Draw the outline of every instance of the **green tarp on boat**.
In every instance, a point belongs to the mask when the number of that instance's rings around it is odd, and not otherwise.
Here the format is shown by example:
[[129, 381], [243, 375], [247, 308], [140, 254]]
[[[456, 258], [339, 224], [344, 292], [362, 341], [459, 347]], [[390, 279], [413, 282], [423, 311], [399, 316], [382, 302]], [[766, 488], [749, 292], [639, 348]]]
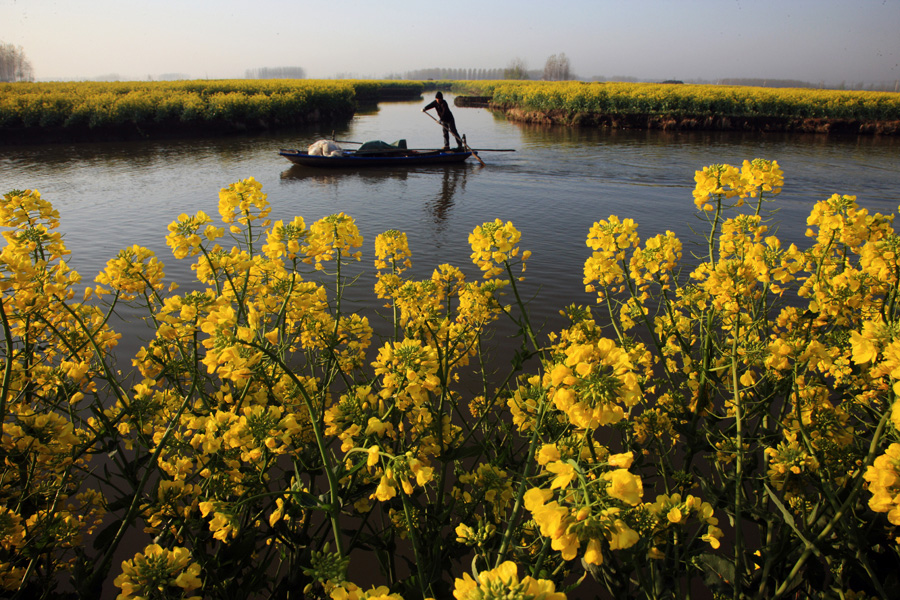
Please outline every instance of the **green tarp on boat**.
[[391, 144], [380, 140], [366, 142], [362, 144], [355, 154], [380, 154], [406, 150], [407, 148], [407, 144], [405, 139], [401, 139]]

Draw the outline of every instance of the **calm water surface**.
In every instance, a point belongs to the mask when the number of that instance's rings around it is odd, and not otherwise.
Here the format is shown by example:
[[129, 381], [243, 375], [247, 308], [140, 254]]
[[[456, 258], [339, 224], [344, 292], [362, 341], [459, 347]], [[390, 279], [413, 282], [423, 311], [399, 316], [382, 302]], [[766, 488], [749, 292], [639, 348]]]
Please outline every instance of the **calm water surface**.
[[[483, 153], [485, 168], [472, 159], [465, 165], [392, 170], [322, 171], [293, 166], [276, 153], [282, 147], [303, 147], [321, 137], [331, 137], [332, 127], [260, 136], [174, 141], [0, 147], [0, 190], [35, 188], [59, 210], [72, 266], [89, 281], [120, 248], [139, 243], [156, 251], [174, 279], [188, 281], [190, 270], [173, 258], [164, 241], [167, 225], [182, 213], [204, 212], [217, 217], [218, 189], [251, 175], [262, 183], [277, 220], [300, 215], [308, 222], [342, 211], [354, 217], [366, 239], [363, 266], [372, 266], [374, 236], [390, 228], [408, 232], [416, 277], [428, 277], [435, 266], [448, 261], [477, 277], [466, 238], [475, 226], [494, 219], [512, 220], [523, 233], [522, 247], [534, 252], [527, 269], [529, 293], [539, 293], [535, 309], [537, 320], [549, 319], [567, 303], [592, 303], [581, 284], [581, 267], [589, 252], [584, 242], [591, 224], [612, 214], [637, 220], [642, 238], [672, 229], [687, 242], [697, 221], [691, 197], [694, 171], [712, 163], [737, 163], [757, 157], [779, 160], [787, 182], [778, 202], [779, 234], [783, 241], [804, 245], [805, 218], [814, 203], [835, 193], [857, 195], [860, 203], [874, 212], [894, 212], [900, 203], [900, 142], [890, 137], [834, 137], [810, 135], [577, 130], [514, 124], [484, 109], [454, 109], [458, 127], [474, 148], [514, 148], [514, 153]], [[428, 148], [441, 144], [441, 129], [419, 110], [430, 98], [418, 102], [381, 104], [377, 110], [360, 114], [334, 132], [336, 139], [356, 141], [406, 139], [409, 147]], [[361, 281], [370, 290], [370, 274]]]

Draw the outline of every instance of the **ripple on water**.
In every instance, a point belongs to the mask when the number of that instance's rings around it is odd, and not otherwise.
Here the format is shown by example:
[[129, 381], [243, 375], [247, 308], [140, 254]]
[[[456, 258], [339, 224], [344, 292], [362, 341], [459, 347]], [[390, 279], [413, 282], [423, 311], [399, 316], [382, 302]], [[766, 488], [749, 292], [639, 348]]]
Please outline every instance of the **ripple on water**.
[[[472, 278], [479, 275], [470, 262], [467, 236], [476, 225], [498, 218], [512, 220], [523, 233], [522, 246], [533, 251], [525, 284], [542, 289], [534, 310], [548, 318], [567, 303], [591, 303], [581, 284], [582, 263], [589, 253], [584, 241], [591, 224], [612, 214], [636, 220], [644, 237], [671, 230], [686, 240], [697, 222], [691, 195], [694, 171], [710, 164], [763, 157], [778, 160], [788, 179], [778, 205], [779, 234], [785, 241], [804, 244], [805, 219], [813, 203], [836, 193], [854, 194], [873, 212], [894, 212], [900, 202], [898, 142], [892, 138], [838, 138], [831, 136], [741, 133], [577, 130], [510, 123], [483, 109], [455, 109], [458, 126], [475, 148], [516, 148], [516, 153], [482, 153], [486, 168], [472, 161], [462, 166], [334, 172], [297, 168], [276, 154], [280, 147], [302, 147], [321, 137], [361, 141], [406, 139], [409, 147], [433, 147], [441, 142], [440, 130], [419, 112], [423, 102], [381, 104], [377, 111], [358, 116], [346, 124], [263, 136], [151, 142], [53, 145], [5, 148], [0, 160], [0, 187], [37, 189], [59, 209], [73, 267], [91, 279], [119, 249], [136, 243], [156, 250], [170, 272], [183, 279], [191, 274], [186, 265], [177, 267], [165, 243], [166, 226], [180, 214], [202, 210], [216, 218], [219, 188], [250, 175], [262, 182], [273, 208], [273, 219], [289, 219], [299, 214], [308, 222], [340, 211], [355, 217], [366, 240], [362, 267], [371, 268], [374, 236], [388, 229], [406, 230], [414, 255], [416, 277], [427, 277], [436, 265], [447, 262], [461, 266]], [[371, 285], [370, 274], [360, 284]]]

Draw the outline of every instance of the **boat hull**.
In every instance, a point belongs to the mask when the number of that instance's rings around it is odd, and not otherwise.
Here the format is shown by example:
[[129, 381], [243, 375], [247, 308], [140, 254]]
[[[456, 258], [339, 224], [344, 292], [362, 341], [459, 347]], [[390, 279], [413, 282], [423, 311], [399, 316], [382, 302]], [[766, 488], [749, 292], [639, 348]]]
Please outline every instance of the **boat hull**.
[[473, 154], [468, 151], [416, 151], [412, 150], [394, 154], [358, 155], [352, 152], [348, 152], [337, 156], [328, 156], [310, 155], [305, 151], [282, 149], [279, 154], [295, 164], [311, 167], [332, 168], [347, 168], [393, 166], [391, 167], [407, 166], [462, 163]]

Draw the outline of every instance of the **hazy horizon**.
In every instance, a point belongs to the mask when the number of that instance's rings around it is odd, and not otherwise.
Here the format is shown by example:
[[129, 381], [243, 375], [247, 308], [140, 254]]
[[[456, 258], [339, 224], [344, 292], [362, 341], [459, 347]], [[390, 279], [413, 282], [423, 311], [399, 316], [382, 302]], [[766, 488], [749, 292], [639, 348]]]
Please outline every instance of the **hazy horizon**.
[[426, 68], [501, 68], [520, 58], [528, 69], [542, 69], [548, 56], [565, 52], [573, 74], [583, 78], [625, 76], [646, 80], [714, 80], [726, 78], [780, 79], [827, 83], [886, 83], [900, 80], [900, 0], [709, 0], [561, 1], [550, 4], [531, 0], [488, 2], [465, 0], [439, 5], [403, 0], [328, 3], [299, 0], [259, 0], [251, 4], [234, 0], [180, 1], [93, 0], [89, 3], [36, 0], [0, 0], [0, 41], [22, 47], [38, 80], [74, 80], [115, 76], [133, 80], [157, 79], [179, 73], [190, 78], [242, 78], [248, 69], [301, 66], [309, 78], [359, 77], [380, 79]]

